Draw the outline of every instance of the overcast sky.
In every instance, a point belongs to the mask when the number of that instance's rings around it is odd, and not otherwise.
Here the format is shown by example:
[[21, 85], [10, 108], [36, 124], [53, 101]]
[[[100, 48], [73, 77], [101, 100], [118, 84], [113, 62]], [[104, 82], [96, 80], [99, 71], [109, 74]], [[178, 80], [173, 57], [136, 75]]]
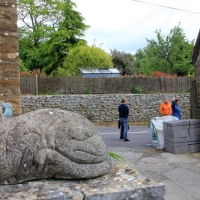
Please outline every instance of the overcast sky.
[[[85, 38], [90, 46], [95, 43], [96, 46], [101, 46], [105, 51], [110, 52], [110, 49], [116, 49], [119, 51], [134, 53], [140, 48], [147, 46], [146, 38], [151, 39], [156, 38], [155, 29], [161, 29], [163, 35], [168, 35], [171, 30], [181, 22], [181, 27], [186, 35], [187, 39], [191, 41], [197, 37], [200, 26], [200, 14], [196, 14], [170, 9], [137, 2], [132, 0], [71, 0], [77, 4], [77, 9], [85, 19], [85, 23], [91, 26], [89, 30], [86, 31], [84, 40]], [[144, 0], [145, 2], [191, 11], [200, 13], [200, 0], [166, 0], [168, 1], [160, 0]]]

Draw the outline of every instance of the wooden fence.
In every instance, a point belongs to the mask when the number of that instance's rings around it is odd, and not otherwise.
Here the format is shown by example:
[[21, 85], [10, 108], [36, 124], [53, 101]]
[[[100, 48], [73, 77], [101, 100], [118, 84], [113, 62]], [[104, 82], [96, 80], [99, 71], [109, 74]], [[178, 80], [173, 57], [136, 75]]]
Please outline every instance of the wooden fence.
[[21, 84], [20, 86], [21, 90], [21, 94], [84, 94], [88, 93], [95, 94], [112, 94], [117, 93], [115, 94], [132, 93], [132, 88], [138, 86], [142, 88], [144, 93], [174, 93], [189, 92], [190, 84], [195, 78], [184, 77], [182, 78], [168, 78], [160, 77], [156, 78], [152, 77], [129, 77], [107, 78], [94, 78], [72, 77], [61, 77], [57, 78], [37, 77], [21, 77]]

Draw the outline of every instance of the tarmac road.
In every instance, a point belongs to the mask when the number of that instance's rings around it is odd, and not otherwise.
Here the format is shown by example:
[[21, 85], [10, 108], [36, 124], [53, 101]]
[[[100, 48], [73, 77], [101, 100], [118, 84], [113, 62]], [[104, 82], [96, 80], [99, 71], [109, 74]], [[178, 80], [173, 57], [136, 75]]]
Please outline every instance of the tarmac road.
[[103, 139], [108, 147], [122, 147], [131, 148], [136, 151], [139, 150], [139, 151], [146, 150], [152, 150], [155, 148], [152, 146], [151, 137], [151, 129], [147, 127], [143, 126], [130, 126], [129, 128], [128, 135], [128, 139], [129, 137], [130, 141], [125, 143], [123, 139], [120, 139], [120, 129], [117, 128], [119, 127], [99, 127], [98, 129], [101, 134]]
[[165, 184], [166, 188], [165, 200], [200, 200], [200, 153], [190, 153], [178, 155], [175, 155], [164, 150], [160, 150], [156, 149], [152, 146], [151, 135], [151, 129], [143, 126], [130, 126], [130, 129], [128, 133], [128, 136], [130, 140], [129, 142], [125, 142], [119, 139], [120, 135], [118, 127], [97, 127], [100, 133], [108, 148], [108, 150], [116, 153], [122, 156], [134, 164], [141, 174], [146, 177], [155, 180], [156, 182]]

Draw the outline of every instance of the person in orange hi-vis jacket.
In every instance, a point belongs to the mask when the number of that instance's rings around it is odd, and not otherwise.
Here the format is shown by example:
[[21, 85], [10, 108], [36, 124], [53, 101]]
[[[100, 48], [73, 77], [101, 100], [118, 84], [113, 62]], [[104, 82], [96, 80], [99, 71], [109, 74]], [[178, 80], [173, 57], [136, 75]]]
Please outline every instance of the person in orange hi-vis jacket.
[[171, 116], [172, 114], [172, 109], [171, 104], [165, 96], [163, 99], [163, 101], [160, 106], [160, 114], [163, 116]]

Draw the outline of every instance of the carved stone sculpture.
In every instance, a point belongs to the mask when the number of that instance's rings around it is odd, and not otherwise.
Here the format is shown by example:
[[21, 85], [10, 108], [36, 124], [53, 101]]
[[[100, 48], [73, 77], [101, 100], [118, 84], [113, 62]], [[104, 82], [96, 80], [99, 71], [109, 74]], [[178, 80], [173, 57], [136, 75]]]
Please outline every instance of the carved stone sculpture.
[[49, 178], [74, 179], [90, 178], [100, 176], [110, 172], [111, 166], [110, 156], [108, 154], [106, 146], [94, 125], [84, 117], [78, 114], [66, 111], [55, 109], [43, 109], [32, 112], [13, 118], [5, 120], [0, 123], [0, 184], [14, 184], [34, 179]]
[[3, 109], [3, 104], [2, 106], [3, 102], [0, 102], [0, 124], [2, 122], [4, 118]]

